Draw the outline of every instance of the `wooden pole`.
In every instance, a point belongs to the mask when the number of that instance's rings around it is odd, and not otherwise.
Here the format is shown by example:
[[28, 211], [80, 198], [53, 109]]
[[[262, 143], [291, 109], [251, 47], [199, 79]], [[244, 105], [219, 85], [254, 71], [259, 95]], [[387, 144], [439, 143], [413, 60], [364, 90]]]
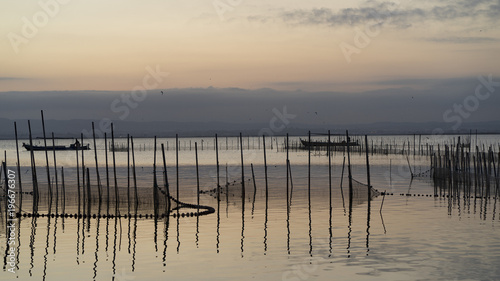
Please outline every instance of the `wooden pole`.
[[289, 196], [289, 136], [287, 132], [286, 139], [286, 194], [287, 212], [289, 212], [289, 207], [290, 203]]
[[[330, 214], [331, 216], [332, 206], [332, 180], [331, 161], [331, 150], [330, 152], [331, 137], [330, 130], [328, 130], [328, 137], [327, 150], [328, 162], [329, 180], [329, 198]], [[331, 223], [331, 217], [330, 219], [330, 225]], [[331, 232], [331, 227], [330, 229], [330, 234]]]
[[89, 168], [86, 168], [86, 172], [87, 182], [86, 180], [87, 186], [87, 212], [88, 216], [90, 216], [91, 210], [91, 200], [92, 202], [91, 193], [90, 176]]
[[265, 135], [263, 135], [263, 150], [264, 162], [265, 180], [265, 187], [266, 201], [268, 197], [268, 180], [267, 165], [266, 150]]
[[14, 122], [15, 134], [16, 146], [17, 162], [18, 182], [20, 193], [20, 200], [22, 200], [22, 192], [23, 194], [22, 187], [21, 175], [20, 164], [19, 150], [18, 141], [18, 137], [17, 126], [16, 122]]
[[[80, 183], [80, 179], [79, 160], [79, 156], [78, 152], [79, 146], [75, 145], [76, 161], [76, 165], [77, 165], [76, 169], [77, 173], [77, 184], [78, 202], [78, 215], [82, 214], [81, 213], [81, 208], [80, 210], [81, 204], [81, 198]], [[83, 175], [82, 176], [83, 178]]]
[[368, 146], [368, 142], [367, 135], [365, 135], [366, 151], [366, 158], [367, 176], [367, 182], [368, 186], [367, 190], [368, 196], [368, 202], [372, 201], [371, 200], [371, 191], [370, 174], [369, 156]]
[[242, 133], [240, 133], [240, 142], [241, 160], [241, 164], [242, 182], [242, 198], [244, 198], [245, 194], [245, 187], [244, 170], [244, 163], [243, 150]]
[[107, 138], [107, 134], [105, 131], [104, 135], [105, 139], [105, 162], [106, 178], [107, 196], [107, 214], [109, 214], [109, 206], [110, 200], [109, 185], [110, 187], [109, 178], [109, 174], [108, 155], [108, 147]]
[[44, 146], [46, 162], [47, 181], [48, 185], [49, 197], [50, 201], [52, 201], [52, 190], [50, 178], [50, 173], [48, 155], [47, 145], [46, 136], [45, 125], [43, 111], [42, 109], [41, 112], [42, 126], [44, 141]]
[[[195, 154], [196, 166], [196, 170], [197, 188], [197, 211], [199, 214], [199, 209], [200, 193], [199, 174], [198, 157], [198, 153], [197, 142], [195, 142]], [[226, 175], [227, 177], [227, 173], [226, 171]]]
[[219, 178], [220, 180], [219, 167], [219, 163], [218, 146], [218, 137], [216, 133], [215, 136], [215, 142], [216, 160], [216, 166], [217, 184], [217, 198], [218, 204], [219, 206], [220, 196], [220, 183]]
[[[153, 187], [153, 197], [154, 207], [154, 211], [155, 219], [157, 214], [158, 208], [158, 202], [157, 193], [158, 189], [156, 171], [156, 164], [157, 144], [157, 139], [155, 135], [154, 140], [154, 152], [153, 171], [153, 182], [154, 180]], [[155, 238], [156, 240], [156, 236], [155, 234]]]
[[85, 170], [85, 161], [84, 156], [83, 139], [83, 133], [81, 133], [81, 143], [80, 145], [81, 149], [81, 153], [82, 163], [81, 161], [82, 167], [82, 184], [83, 196], [83, 200], [85, 200], [85, 196], [86, 192], [85, 190], [86, 186], [85, 181], [86, 183]]
[[347, 129], [346, 131], [346, 137], [348, 162], [348, 172], [349, 186], [349, 190], [350, 202], [352, 201], [353, 193], [352, 177], [350, 159], [350, 140]]
[[111, 147], [112, 147], [113, 167], [114, 178], [115, 194], [115, 210], [116, 214], [118, 214], [119, 202], [119, 196], [117, 180], [116, 167], [116, 162], [115, 149], [116, 147], [114, 141], [114, 130], [113, 123], [111, 123], [112, 144]]
[[254, 187], [254, 200], [255, 202], [256, 187], [255, 175], [254, 172], [253, 163], [251, 163], [252, 178]]
[[131, 135], [127, 134], [127, 200], [128, 212], [130, 215], [130, 136]]
[[31, 150], [30, 148], [31, 165], [32, 175], [32, 182], [34, 193], [35, 200], [33, 201], [33, 205], [38, 204], [39, 196], [38, 184], [37, 180], [36, 165], [35, 158], [33, 150], [33, 146], [31, 128], [30, 121], [28, 120], [29, 137]]
[[178, 138], [178, 134], [176, 134], [176, 197], [178, 202], [179, 200], [179, 152], [178, 154], [179, 150], [178, 143], [179, 145]]
[[[133, 161], [132, 167], [133, 173], [134, 187], [135, 203], [135, 207], [137, 207], [138, 203], [137, 183], [136, 172], [135, 156], [134, 149], [134, 145], [133, 138], [131, 135], [131, 140], [132, 158], [132, 163]], [[168, 192], [168, 189], [167, 190]]]
[[[54, 167], [55, 179], [56, 197], [56, 209], [58, 205], [58, 203], [57, 205], [59, 199], [58, 192], [58, 180], [57, 165], [56, 158], [55, 143], [55, 139], [53, 131], [52, 133], [52, 141], [53, 149]], [[57, 209], [56, 212], [57, 214]]]
[[94, 151], [96, 170], [96, 174], [98, 191], [99, 203], [99, 208], [101, 205], [102, 196], [101, 191], [101, 184], [99, 172], [98, 160], [97, 151], [96, 140], [95, 131], [94, 122], [92, 122], [93, 139], [94, 147]]
[[309, 141], [308, 150], [308, 196], [310, 202], [311, 188], [311, 133], [312, 132], [308, 131], [308, 143]]
[[63, 201], [63, 215], [65, 212], [65, 197], [66, 199], [65, 193], [65, 189], [64, 172], [64, 167], [61, 167], [61, 175], [62, 185]]
[[170, 209], [170, 198], [169, 187], [167, 170], [166, 165], [166, 161], [164, 145], [165, 144], [161, 143], [162, 155], [163, 161], [163, 165], [164, 183], [165, 193], [164, 193], [166, 208], [166, 213], [168, 213]]

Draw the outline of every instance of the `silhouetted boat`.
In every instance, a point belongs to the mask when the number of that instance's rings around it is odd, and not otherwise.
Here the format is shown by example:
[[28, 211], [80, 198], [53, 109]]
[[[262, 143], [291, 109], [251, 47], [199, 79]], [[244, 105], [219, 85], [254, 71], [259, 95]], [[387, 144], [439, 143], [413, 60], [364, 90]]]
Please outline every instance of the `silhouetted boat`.
[[329, 147], [340, 147], [347, 146], [349, 143], [349, 146], [359, 146], [359, 145], [358, 141], [354, 142], [351, 142], [347, 143], [346, 141], [338, 142], [331, 142], [328, 145], [328, 141], [312, 141], [310, 142], [306, 140], [300, 139], [301, 142], [303, 146], [308, 147], [310, 146], [315, 147], [326, 147], [329, 145], [331, 146]]
[[31, 150], [35, 151], [39, 151], [50, 150], [48, 151], [57, 150], [84, 150], [90, 150], [90, 149], [89, 145], [82, 146], [78, 144], [70, 144], [70, 146], [60, 146], [62, 145], [50, 146], [50, 145], [46, 147], [44, 146], [38, 146], [34, 145], [32, 146], [28, 144], [24, 143], [22, 145], [26, 150], [31, 151]]

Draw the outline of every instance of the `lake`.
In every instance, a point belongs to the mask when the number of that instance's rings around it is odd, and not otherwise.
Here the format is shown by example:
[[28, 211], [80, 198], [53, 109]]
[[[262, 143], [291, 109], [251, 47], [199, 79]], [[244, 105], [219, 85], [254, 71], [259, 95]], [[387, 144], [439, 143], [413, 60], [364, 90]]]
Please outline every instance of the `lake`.
[[[450, 197], [447, 190], [436, 189], [430, 173], [430, 158], [424, 155], [430, 145], [457, 143], [457, 136], [412, 136], [368, 136], [370, 146], [381, 149], [390, 145], [395, 149], [407, 148], [406, 153], [375, 153], [369, 155], [371, 184], [378, 192], [368, 201], [366, 155], [355, 149], [350, 158], [354, 190], [350, 196], [346, 153], [342, 149], [331, 153], [331, 179], [329, 173], [329, 158], [325, 150], [308, 150], [290, 149], [288, 167], [283, 137], [266, 138], [267, 188], [266, 183], [262, 138], [243, 137], [244, 173], [245, 181], [242, 187], [241, 157], [238, 137], [222, 137], [218, 139], [220, 195], [213, 191], [217, 186], [217, 170], [214, 138], [180, 138], [178, 156], [175, 150], [175, 138], [158, 138], [157, 165], [154, 171], [154, 140], [150, 138], [134, 139], [134, 159], [126, 152], [127, 138], [116, 138], [115, 146], [124, 150], [115, 152], [115, 169], [112, 152], [107, 151], [108, 172], [105, 167], [105, 140], [97, 140], [98, 171], [96, 167], [92, 140], [83, 140], [93, 148], [84, 152], [84, 163], [88, 169], [89, 188], [83, 183], [82, 156], [74, 151], [57, 151], [57, 197], [53, 151], [48, 153], [53, 199], [50, 205], [45, 152], [34, 152], [41, 201], [35, 206], [32, 194], [16, 194], [15, 210], [21, 215], [9, 221], [6, 205], [2, 203], [1, 224], [15, 223], [13, 228], [3, 227], [0, 233], [0, 244], [4, 259], [0, 280], [67, 280], [70, 275], [76, 280], [413, 280], [498, 280], [500, 259], [500, 218], [497, 212], [497, 193], [489, 198]], [[20, 147], [20, 173], [17, 172], [15, 140], [1, 140], [0, 151], [6, 151], [7, 167], [15, 173], [15, 187], [18, 192], [20, 176], [24, 192], [32, 191], [31, 154]], [[162, 156], [160, 144], [164, 144], [168, 186], [173, 197], [186, 205], [173, 203], [168, 211], [165, 194], [154, 192], [154, 174], [161, 189], [166, 190]], [[491, 146], [498, 154], [500, 135], [480, 135], [471, 137], [472, 146]], [[193, 215], [199, 211], [189, 204], [197, 204], [213, 208], [213, 212], [205, 215]], [[198, 194], [195, 143], [198, 147], [198, 161], [199, 189], [206, 192]], [[136, 198], [131, 166], [135, 159], [137, 194]], [[81, 183], [81, 196], [91, 200], [79, 203], [77, 192]], [[56, 140], [57, 145], [69, 145], [73, 140]], [[291, 137], [289, 142], [298, 144], [300, 137]], [[74, 217], [79, 211], [89, 216]], [[62, 167], [65, 183], [63, 200]], [[101, 187], [97, 183], [97, 170], [100, 176]], [[111, 203], [106, 202], [108, 190]], [[98, 189], [103, 200], [99, 202]]]

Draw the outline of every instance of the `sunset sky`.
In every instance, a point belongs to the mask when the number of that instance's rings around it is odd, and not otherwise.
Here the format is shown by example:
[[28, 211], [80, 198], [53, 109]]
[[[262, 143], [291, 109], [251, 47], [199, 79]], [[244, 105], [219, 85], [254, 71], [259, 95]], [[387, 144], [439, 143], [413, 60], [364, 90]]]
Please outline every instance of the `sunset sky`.
[[42, 0], [47, 6], [43, 7], [36, 1], [0, 1], [0, 66], [0, 91], [101, 90], [129, 90], [142, 83], [147, 66], [170, 74], [157, 85], [158, 89], [176, 88], [237, 87], [247, 89], [270, 88], [281, 90], [330, 91], [364, 91], [396, 86], [426, 87], [419, 82], [426, 79], [442, 79], [472, 77], [491, 74], [499, 76], [500, 31], [497, 27], [500, 17], [500, 1], [403, 1], [391, 2], [369, 1], [246, 1], [242, 0], [188, 1], [151, 0], [146, 1]]

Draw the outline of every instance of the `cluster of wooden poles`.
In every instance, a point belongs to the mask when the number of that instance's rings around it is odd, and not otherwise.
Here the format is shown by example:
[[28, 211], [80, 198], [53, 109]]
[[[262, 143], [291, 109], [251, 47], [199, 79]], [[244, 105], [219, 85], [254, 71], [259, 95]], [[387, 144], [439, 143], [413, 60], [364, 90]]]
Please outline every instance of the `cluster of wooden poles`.
[[500, 185], [500, 165], [498, 165], [500, 158], [500, 152], [495, 153], [492, 146], [479, 148], [477, 145], [475, 151], [471, 151], [470, 147], [464, 147], [460, 142], [460, 137], [456, 146], [450, 145], [445, 145], [443, 152], [438, 145], [437, 153], [430, 158], [431, 162], [432, 177], [435, 183], [435, 194], [437, 194], [437, 186], [447, 186], [450, 195], [460, 197], [460, 190], [463, 190], [464, 196], [485, 197], [490, 197], [493, 191], [496, 198], [498, 194]]
[[[106, 182], [104, 186], [101, 182], [94, 124], [92, 122], [94, 156], [95, 160], [95, 173], [97, 184], [97, 196], [92, 194], [90, 172], [90, 168], [86, 166], [83, 149], [76, 148], [76, 167], [78, 214], [86, 214], [89, 218], [91, 215], [91, 206], [97, 202], [100, 210], [105, 197], [105, 200], [108, 215], [112, 199], [110, 195], [110, 174], [108, 153], [105, 153]], [[164, 182], [162, 187], [158, 184], [156, 172], [157, 162], [156, 158], [157, 152], [156, 138], [155, 136], [153, 169], [154, 173], [153, 201], [155, 216], [160, 215], [160, 207], [165, 206], [167, 214], [171, 209], [171, 199], [178, 205], [195, 206], [199, 214], [201, 206], [206, 211], [208, 207], [199, 205], [200, 186], [198, 164], [198, 145], [195, 141], [197, 189], [197, 205], [179, 202], [179, 169], [178, 165], [179, 159], [178, 135], [176, 135], [176, 199], [171, 196], [167, 173], [165, 154], [165, 147], [162, 142], [161, 146], [163, 161], [163, 170]], [[52, 147], [47, 144], [43, 111], [41, 111], [42, 126], [44, 143], [48, 194], [47, 198], [49, 207], [48, 214], [52, 214], [51, 208], [54, 197], [57, 204], [62, 196], [63, 214], [65, 213], [66, 199], [66, 188], [64, 178], [64, 167], [60, 167], [61, 177], [61, 194], [59, 194], [59, 182], [54, 133], [52, 133]], [[134, 137], [127, 135], [127, 200], [120, 200], [120, 195], [117, 178], [115, 150], [112, 150], [112, 167], [114, 183], [114, 199], [115, 215], [119, 215], [120, 202], [128, 203], [128, 214], [132, 206], [137, 212], [137, 207], [140, 202], [138, 192], [134, 148]], [[17, 183], [22, 203], [22, 195], [27, 193], [33, 195], [33, 214], [37, 213], [40, 196], [40, 190], [34, 151], [30, 150], [31, 175], [33, 191], [23, 193], [19, 156], [17, 124], [14, 122], [17, 158]], [[287, 209], [289, 209], [293, 187], [291, 180], [291, 173], [289, 155], [290, 145], [287, 133], [285, 146], [286, 152], [287, 182], [286, 186], [287, 204]], [[240, 132], [239, 139], [239, 146], [241, 153], [241, 185], [242, 199], [245, 195], [245, 175], [244, 171], [243, 138]], [[218, 201], [220, 194], [220, 184], [218, 136], [215, 134], [215, 143], [217, 174], [217, 195]], [[351, 146], [347, 146], [349, 193], [352, 198], [352, 181], [350, 160]], [[264, 152], [264, 168], [266, 184], [266, 198], [268, 193], [266, 149], [266, 137], [262, 135], [262, 140]], [[369, 167], [368, 150], [366, 150], [368, 198], [371, 198], [371, 191]], [[52, 152], [55, 182], [51, 181], [51, 168], [49, 162], [49, 152]], [[332, 188], [330, 148], [328, 144], [329, 157], [329, 182], [330, 196]], [[309, 148], [309, 160], [308, 191], [310, 197], [310, 188], [311, 148]], [[33, 145], [30, 120], [28, 121], [29, 139], [30, 145]], [[111, 146], [115, 147], [113, 124], [111, 124]], [[104, 133], [105, 151], [108, 151], [107, 133]], [[5, 153], [4, 170], [7, 166], [7, 158]], [[328, 143], [330, 143], [331, 135], [328, 131]], [[346, 140], [350, 140], [348, 132], [346, 131]], [[366, 135], [365, 144], [368, 148], [368, 140]], [[252, 163], [252, 177], [255, 177]], [[130, 168], [131, 166], [133, 183], [131, 180]], [[83, 132], [80, 137], [83, 145]], [[308, 137], [311, 141], [311, 132]], [[226, 177], [226, 187], [228, 182]]]

